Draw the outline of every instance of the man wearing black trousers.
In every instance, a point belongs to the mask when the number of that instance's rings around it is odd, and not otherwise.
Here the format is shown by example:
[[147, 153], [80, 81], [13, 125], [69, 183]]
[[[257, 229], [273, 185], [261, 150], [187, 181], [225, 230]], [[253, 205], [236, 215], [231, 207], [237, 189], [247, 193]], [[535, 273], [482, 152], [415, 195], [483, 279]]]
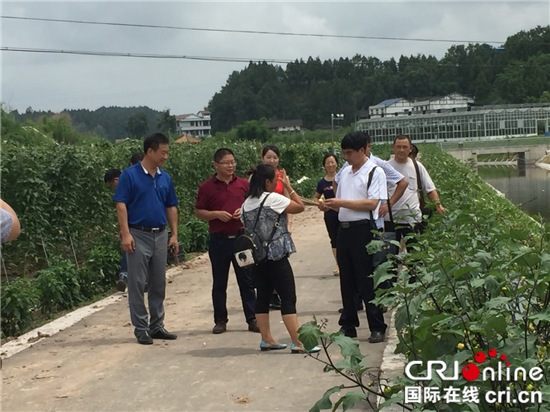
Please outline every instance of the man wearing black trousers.
[[[356, 301], [357, 292], [362, 297], [367, 308], [367, 318], [371, 334], [368, 342], [375, 343], [384, 342], [387, 326], [384, 320], [382, 308], [370, 303], [375, 297], [375, 289], [373, 280], [370, 276], [373, 272], [372, 255], [367, 254], [366, 245], [373, 239], [372, 228], [383, 224], [383, 218], [379, 216], [380, 201], [387, 199], [386, 177], [384, 171], [368, 158], [366, 152], [370, 139], [367, 134], [360, 132], [351, 132], [344, 137], [341, 144], [343, 156], [350, 165], [342, 170], [335, 199], [325, 199], [324, 206], [339, 211], [340, 225], [337, 242], [337, 258], [340, 269], [340, 282], [343, 305], [344, 309], [339, 322], [342, 331], [348, 337], [356, 337], [359, 324]], [[375, 221], [371, 223], [371, 211]]]
[[209, 255], [212, 266], [213, 285], [212, 294], [215, 325], [212, 332], [217, 335], [225, 332], [228, 319], [228, 313], [226, 304], [229, 269], [232, 262], [235, 271], [240, 292], [245, 318], [248, 324], [248, 331], [260, 333], [256, 320], [254, 310], [256, 298], [250, 268], [242, 268], [237, 265], [234, 258], [233, 246], [238, 233], [242, 226], [241, 217], [241, 206], [246, 199], [245, 195], [249, 187], [248, 180], [234, 176], [236, 165], [233, 151], [223, 148], [217, 150], [214, 155], [214, 167], [217, 173], [200, 185], [196, 199], [195, 214], [197, 218], [208, 221], [210, 234], [209, 247]]

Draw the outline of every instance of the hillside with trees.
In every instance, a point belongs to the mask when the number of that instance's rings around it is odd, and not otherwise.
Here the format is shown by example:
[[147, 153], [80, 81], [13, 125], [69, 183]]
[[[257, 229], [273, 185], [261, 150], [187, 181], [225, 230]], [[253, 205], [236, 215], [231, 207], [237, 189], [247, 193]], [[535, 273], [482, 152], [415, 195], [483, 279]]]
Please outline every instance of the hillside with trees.
[[[540, 27], [527, 31], [522, 31], [508, 38], [503, 47], [496, 48], [486, 44], [452, 45], [441, 59], [429, 55], [403, 56], [383, 61], [375, 57], [366, 57], [358, 53], [354, 57], [323, 61], [314, 57], [289, 63], [286, 68], [266, 63], [250, 63], [245, 69], [231, 73], [222, 89], [211, 98], [208, 107], [212, 114], [212, 133], [229, 131], [249, 121], [302, 119], [304, 127], [310, 130], [330, 126], [330, 113], [342, 113], [346, 116], [339, 126], [347, 127], [357, 119], [361, 111], [388, 98], [403, 97], [410, 100], [434, 96], [441, 96], [456, 92], [474, 97], [476, 104], [512, 104], [542, 102], [550, 102], [550, 26]], [[153, 131], [175, 132], [176, 120], [169, 110], [160, 112], [146, 107], [102, 107], [96, 110], [68, 109], [59, 114], [35, 111], [30, 106], [25, 113], [9, 112], [10, 116], [20, 124], [28, 120], [39, 122], [62, 115], [65, 122], [81, 133], [112, 140], [128, 137], [142, 137]]]
[[[105, 138], [111, 141], [127, 137], [140, 138], [151, 132], [160, 130], [166, 133], [174, 133], [176, 128], [176, 121], [175, 116], [171, 115], [169, 110], [157, 111], [145, 106], [138, 107], [102, 107], [93, 111], [86, 109], [67, 109], [62, 112], [65, 122], [71, 126], [77, 132]], [[23, 123], [28, 120], [35, 122], [45, 122], [60, 115], [47, 111], [34, 111], [30, 106], [25, 113], [19, 114], [16, 110], [9, 113], [17, 123]]]
[[432, 56], [418, 55], [382, 61], [375, 57], [368, 57], [358, 54], [353, 57], [322, 61], [318, 58], [308, 57], [307, 61], [297, 60], [283, 68], [265, 63], [250, 63], [246, 69], [231, 74], [222, 90], [214, 95], [209, 104], [212, 115], [213, 132], [226, 131], [249, 120], [258, 120], [264, 117], [271, 120], [281, 120], [301, 118], [308, 129], [330, 125], [330, 113], [345, 113], [344, 125], [348, 125], [355, 120], [359, 112], [388, 98], [403, 97], [412, 100], [425, 97], [443, 95], [453, 92], [474, 96], [477, 104], [496, 104], [546, 102], [550, 101], [550, 26], [538, 27], [526, 32], [522, 31], [508, 38], [503, 47], [497, 49], [487, 44], [453, 45], [440, 60]]

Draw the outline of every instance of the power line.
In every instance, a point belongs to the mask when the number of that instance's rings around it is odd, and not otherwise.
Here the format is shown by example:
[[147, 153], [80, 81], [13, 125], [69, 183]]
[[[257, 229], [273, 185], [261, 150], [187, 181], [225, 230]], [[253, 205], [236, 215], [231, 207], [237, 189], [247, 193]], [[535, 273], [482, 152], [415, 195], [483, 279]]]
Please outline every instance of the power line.
[[[277, 59], [242, 58], [234, 57], [220, 57], [198, 56], [150, 54], [144, 53], [111, 52], [93, 51], [84, 51], [72, 50], [50, 49], [25, 48], [2, 46], [0, 51], [57, 54], [84, 55], [92, 56], [115, 57], [147, 58], [158, 59], [178, 59], [204, 61], [226, 62], [249, 63], [251, 62], [256, 63], [292, 64], [297, 62], [307, 64], [301, 59], [287, 60]], [[479, 64], [466, 64], [444, 63], [440, 60], [435, 63], [412, 61], [406, 63], [407, 66], [424, 67], [430, 68], [435, 66], [440, 67], [484, 67], [488, 66], [493, 67], [507, 67], [507, 64], [489, 64], [485, 63]], [[382, 69], [387, 61], [379, 61], [374, 68], [376, 70]], [[523, 63], [518, 66], [521, 68], [529, 68], [540, 67]], [[361, 62], [353, 64], [356, 66], [368, 66], [369, 62]], [[336, 63], [339, 61], [335, 59], [332, 62]]]
[[503, 44], [503, 41], [458, 40], [440, 39], [413, 38], [391, 37], [364, 36], [348, 35], [334, 35], [314, 33], [275, 32], [267, 31], [241, 30], [204, 28], [173, 26], [140, 24], [106, 22], [98, 22], [77, 20], [57, 19], [40, 18], [30, 17], [6, 16], [0, 16], [5, 19], [11, 19], [68, 23], [97, 25], [118, 26], [163, 29], [197, 31], [210, 32], [233, 33], [269, 35], [292, 36], [329, 38], [377, 40], [405, 41], [428, 42], [465, 43], [476, 43], [499, 44]]
[[90, 51], [67, 50], [53, 49], [25, 48], [13, 47], [1, 47], [0, 51], [39, 53], [62, 54], [84, 55], [95, 56], [118, 57], [146, 58], [163, 59], [179, 59], [205, 61], [230, 62], [248, 63], [251, 62], [262, 62], [280, 64], [292, 63], [293, 61], [290, 60], [274, 59], [243, 58], [223, 57], [193, 56], [179, 55], [165, 55], [157, 54], [135, 53], [112, 52]]

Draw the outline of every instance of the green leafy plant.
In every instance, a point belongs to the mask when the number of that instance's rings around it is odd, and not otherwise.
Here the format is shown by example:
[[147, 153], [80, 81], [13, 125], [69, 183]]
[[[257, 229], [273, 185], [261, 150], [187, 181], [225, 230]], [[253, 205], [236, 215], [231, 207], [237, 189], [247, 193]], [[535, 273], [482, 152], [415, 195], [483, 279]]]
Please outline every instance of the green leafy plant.
[[[423, 388], [437, 387], [443, 392], [451, 387], [460, 390], [475, 385], [479, 391], [479, 403], [458, 403], [426, 400], [403, 405], [405, 387], [419, 384], [405, 376], [399, 377], [381, 392], [386, 401], [379, 408], [398, 403], [404, 410], [425, 411], [547, 411], [550, 399], [550, 359], [547, 352], [550, 340], [550, 226], [539, 224], [505, 199], [501, 198], [472, 171], [448, 155], [430, 147], [424, 147], [422, 160], [436, 183], [447, 212], [446, 216], [434, 215], [430, 220], [428, 230], [420, 236], [413, 235], [416, 242], [408, 248], [408, 253], [399, 257], [400, 271], [392, 261], [378, 266], [373, 276], [376, 286], [390, 279], [396, 279], [391, 289], [378, 291], [375, 303], [395, 308], [395, 326], [400, 341], [395, 352], [405, 355], [406, 362], [421, 361], [410, 370], [417, 376], [426, 376], [428, 361], [443, 361], [450, 370], [456, 360], [461, 366], [474, 362], [476, 353], [495, 349], [499, 355], [506, 354], [511, 369], [540, 367], [545, 377], [539, 381], [527, 379], [492, 381], [476, 380], [474, 384], [462, 377], [455, 381], [443, 381], [436, 376], [420, 383]], [[484, 397], [490, 391], [509, 391], [513, 400], [520, 391], [541, 393], [542, 403], [525, 404], [509, 402], [491, 403]], [[494, 368], [501, 360], [497, 358], [485, 363]], [[324, 410], [332, 406], [324, 401]]]
[[195, 252], [201, 252], [208, 249], [209, 235], [208, 222], [199, 219], [193, 216], [191, 216], [187, 222], [180, 226], [179, 234], [181, 241], [186, 253]]
[[33, 311], [38, 308], [40, 300], [40, 291], [34, 281], [28, 278], [18, 278], [4, 285], [2, 285], [1, 291], [1, 309], [2, 331], [5, 335], [10, 336], [20, 333], [26, 329], [31, 323], [33, 319]]
[[83, 300], [78, 279], [78, 274], [76, 266], [69, 261], [61, 258], [55, 257], [52, 261], [53, 266], [47, 269], [41, 270], [35, 274], [35, 281], [37, 286], [41, 293], [41, 298], [40, 303], [42, 312], [46, 314], [59, 309], [68, 309], [75, 306]]
[[[372, 380], [372, 376], [368, 376], [368, 371], [372, 368], [365, 366], [364, 357], [359, 348], [359, 341], [345, 336], [342, 332], [332, 333], [324, 332], [327, 320], [318, 322], [314, 316], [314, 321], [308, 322], [299, 328], [299, 337], [306, 350], [310, 350], [317, 345], [321, 346], [329, 361], [325, 361], [312, 353], [307, 355], [324, 365], [324, 372], [334, 372], [350, 383], [347, 385], [337, 385], [327, 390], [319, 401], [311, 408], [309, 412], [319, 412], [324, 409], [337, 410], [341, 405], [344, 411], [352, 407], [357, 403], [364, 400], [373, 408], [375, 407], [369, 398], [369, 394], [381, 396], [377, 385], [372, 386], [372, 382], [365, 380]], [[338, 346], [342, 359], [335, 363], [328, 350], [333, 345]], [[345, 389], [346, 393], [335, 403], [331, 402], [330, 396]], [[359, 391], [347, 391], [350, 389], [359, 389]], [[375, 378], [376, 384], [380, 382]]]
[[98, 289], [105, 290], [112, 288], [118, 279], [122, 254], [122, 250], [119, 242], [115, 240], [114, 236], [108, 236], [106, 235], [92, 248], [85, 262], [86, 270], [82, 271], [79, 280], [84, 289], [87, 296], [91, 296], [96, 293]]

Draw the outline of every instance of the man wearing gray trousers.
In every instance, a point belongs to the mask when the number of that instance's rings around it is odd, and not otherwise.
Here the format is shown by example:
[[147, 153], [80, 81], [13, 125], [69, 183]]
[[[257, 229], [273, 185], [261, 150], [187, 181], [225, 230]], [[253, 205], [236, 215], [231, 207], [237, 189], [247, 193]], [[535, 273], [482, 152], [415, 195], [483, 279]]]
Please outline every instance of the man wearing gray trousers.
[[[178, 253], [179, 245], [177, 239], [177, 208], [178, 202], [172, 181], [168, 173], [160, 168], [168, 157], [168, 138], [160, 133], [155, 133], [144, 139], [144, 149], [145, 155], [142, 161], [124, 170], [121, 174], [113, 200], [117, 203], [117, 215], [121, 233], [123, 250], [127, 253], [128, 269], [128, 297], [131, 320], [138, 343], [143, 344], [152, 344], [154, 339], [177, 339], [176, 335], [167, 331], [164, 327], [164, 305], [166, 281], [165, 274], [167, 259], [167, 246], [173, 247], [174, 255]], [[144, 293], [146, 281], [148, 285], [148, 299], [149, 315], [145, 306]], [[168, 223], [172, 235], [169, 240], [165, 228]]]

